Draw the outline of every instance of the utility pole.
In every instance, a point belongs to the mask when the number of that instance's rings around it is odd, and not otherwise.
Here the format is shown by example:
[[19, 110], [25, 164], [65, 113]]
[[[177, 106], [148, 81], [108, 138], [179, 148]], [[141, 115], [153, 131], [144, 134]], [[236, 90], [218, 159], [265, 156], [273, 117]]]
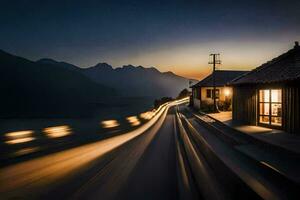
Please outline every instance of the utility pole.
[[193, 82], [190, 78], [189, 80], [189, 87], [191, 87], [193, 83]]
[[214, 112], [218, 112], [218, 108], [216, 102], [216, 82], [215, 84], [216, 80], [214, 79], [216, 79], [215, 75], [216, 67], [217, 64], [221, 64], [220, 55], [221, 54], [212, 53], [214, 54], [210, 54], [210, 60], [208, 64], [212, 64], [213, 66], [213, 71], [212, 75], [213, 81], [213, 94], [214, 108]]

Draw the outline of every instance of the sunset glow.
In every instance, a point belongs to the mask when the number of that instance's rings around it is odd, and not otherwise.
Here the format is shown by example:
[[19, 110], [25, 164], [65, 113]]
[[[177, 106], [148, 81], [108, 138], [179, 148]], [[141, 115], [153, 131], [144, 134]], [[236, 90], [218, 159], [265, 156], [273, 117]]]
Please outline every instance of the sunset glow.
[[190, 200], [207, 199], [299, 199], [300, 167], [300, 122], [300, 0], [254, 0], [234, 1], [166, 0], [162, 1], [124, 0], [61, 1], [22, 0], [18, 1], [1, 1], [0, 12], [0, 78], [1, 86], [0, 133], [0, 199], [34, 199], [41, 200], [66, 199], [70, 200], [85, 199], [118, 200], [145, 199], [166, 200], [186, 199]]
[[[190, 2], [178, 1], [173, 2], [137, 1], [131, 4], [96, 1], [90, 3], [85, 7], [74, 2], [74, 5], [50, 3], [34, 12], [24, 11], [23, 15], [11, 5], [1, 5], [2, 19], [11, 23], [3, 23], [1, 34], [1, 44], [3, 48], [35, 60], [44, 57], [51, 57], [58, 60], [66, 61], [84, 68], [95, 65], [100, 62], [106, 62], [116, 68], [128, 64], [147, 67], [155, 67], [162, 72], [171, 71], [179, 75], [191, 78], [201, 79], [212, 70], [207, 64], [209, 52], [217, 52], [221, 54], [222, 64], [219, 68], [226, 69], [236, 69], [247, 70], [252, 69], [290, 48], [291, 42], [299, 39], [299, 1], [267, 1], [234, 2], [214, 1], [194, 1]], [[48, 16], [50, 20], [41, 20], [38, 10], [43, 10], [43, 15]], [[79, 10], [73, 19], [69, 14], [72, 10]], [[28, 5], [24, 2], [19, 2], [20, 9]], [[61, 23], [52, 23], [57, 20]], [[56, 30], [60, 30], [57, 34]]]

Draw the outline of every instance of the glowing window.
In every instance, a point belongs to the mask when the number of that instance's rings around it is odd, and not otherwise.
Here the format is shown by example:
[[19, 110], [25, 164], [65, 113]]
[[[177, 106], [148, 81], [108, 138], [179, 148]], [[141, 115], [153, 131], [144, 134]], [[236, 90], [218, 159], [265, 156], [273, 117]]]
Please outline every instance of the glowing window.
[[259, 90], [259, 122], [265, 124], [276, 126], [281, 126], [282, 124], [282, 90], [280, 89], [265, 89], [263, 90]]

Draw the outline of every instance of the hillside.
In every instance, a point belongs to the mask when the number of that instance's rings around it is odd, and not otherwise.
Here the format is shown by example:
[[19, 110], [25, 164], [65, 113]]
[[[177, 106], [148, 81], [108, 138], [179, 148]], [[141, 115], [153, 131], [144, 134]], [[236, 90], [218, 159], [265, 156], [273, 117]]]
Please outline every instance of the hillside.
[[[81, 72], [93, 80], [103, 85], [110, 87], [115, 88], [118, 93], [122, 96], [131, 97], [150, 97], [157, 98], [165, 96], [176, 97], [182, 89], [189, 87], [189, 79], [179, 76], [171, 72], [159, 72], [155, 67], [147, 68], [140, 66], [124, 65], [126, 66], [115, 68], [115, 69], [110, 65], [106, 63], [100, 63], [92, 67], [81, 69]], [[197, 80], [192, 80], [195, 82]]]
[[151, 105], [156, 98], [160, 98], [165, 96], [176, 97], [182, 89], [189, 87], [189, 80], [183, 77], [178, 76], [171, 72], [160, 72], [155, 67], [145, 68], [141, 66], [136, 67], [131, 65], [115, 68], [106, 63], [100, 63], [92, 67], [86, 68], [81, 68], [65, 62], [60, 62], [47, 58], [41, 59], [35, 62], [21, 57], [15, 56], [0, 50], [0, 77], [1, 89], [3, 96], [0, 100], [1, 105], [4, 105], [0, 112], [0, 118], [13, 117], [56, 117], [81, 116], [94, 111], [96, 106], [100, 110], [104, 107], [116, 106], [111, 102], [122, 102], [122, 98], [144, 98], [148, 99], [147, 105]]
[[[159, 72], [155, 67], [146, 68], [142, 66], [125, 65], [125, 66], [114, 68], [110, 65], [106, 63], [99, 63], [96, 65], [91, 67], [85, 68], [75, 67], [77, 66], [64, 62], [60, 62], [50, 59], [42, 59], [36, 62], [45, 64], [51, 64], [65, 68], [71, 70], [78, 71], [82, 73], [92, 80], [102, 85], [116, 89], [117, 93], [122, 96], [127, 97], [149, 97], [153, 99], [162, 97], [166, 96], [171, 97], [176, 97], [182, 89], [189, 87], [189, 79], [179, 76], [171, 72]], [[195, 83], [197, 80], [191, 80]]]
[[189, 80], [185, 78], [176, 75], [171, 72], [167, 72], [163, 73], [154, 68], [145, 68], [141, 66], [135, 67], [131, 65], [127, 65], [119, 68], [114, 69], [109, 65], [105, 63], [101, 63], [97, 65], [83, 70], [83, 73], [89, 77], [93, 80], [104, 85], [112, 87], [116, 89], [121, 95], [128, 96], [145, 96], [152, 97], [156, 98], [166, 96], [176, 97], [182, 89], [189, 87]]
[[155, 67], [146, 68], [142, 66], [138, 66], [126, 65], [122, 67], [114, 68], [110, 65], [106, 63], [100, 63], [94, 66], [87, 68], [80, 68], [68, 63], [55, 61], [51, 59], [42, 59], [36, 62], [40, 63], [44, 63], [51, 64], [65, 68], [70, 70], [79, 71], [85, 75], [92, 80], [102, 85], [116, 89], [117, 93], [122, 96], [129, 97], [143, 97], [158, 98], [166, 96], [172, 97], [176, 97], [182, 89], [189, 87], [189, 79], [179, 76], [171, 72], [159, 72]]
[[91, 103], [100, 101], [104, 97], [115, 95], [115, 91], [108, 87], [95, 83], [81, 73], [74, 70], [70, 70], [55, 64], [44, 64], [35, 62], [0, 51], [0, 87], [2, 95], [0, 101], [2, 106], [4, 105], [0, 112], [0, 117], [44, 116], [55, 115], [62, 113], [67, 115], [70, 113], [77, 112], [79, 106], [86, 107]]

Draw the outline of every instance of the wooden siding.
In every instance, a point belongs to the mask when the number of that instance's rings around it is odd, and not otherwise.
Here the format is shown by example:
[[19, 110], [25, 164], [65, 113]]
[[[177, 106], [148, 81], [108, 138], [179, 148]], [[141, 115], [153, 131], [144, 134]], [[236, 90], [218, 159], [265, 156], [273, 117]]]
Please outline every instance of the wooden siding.
[[197, 99], [201, 100], [201, 87], [195, 87], [193, 88], [192, 89], [192, 95], [194, 99]]
[[300, 134], [300, 104], [300, 96], [299, 98], [300, 92], [300, 88], [295, 86], [291, 86], [283, 89], [283, 129], [287, 132], [291, 133]]
[[[233, 115], [233, 119], [235, 122], [239, 122], [252, 125], [257, 125], [257, 117], [258, 111], [257, 107], [258, 105], [257, 100], [258, 102], [257, 91], [261, 88], [272, 88], [272, 85], [266, 86], [268, 85], [255, 86], [237, 86], [233, 88], [233, 99], [232, 103]], [[282, 88], [282, 129], [289, 133], [300, 134], [300, 87], [299, 89], [300, 82], [295, 84], [284, 84], [279, 87]], [[278, 86], [274, 88], [279, 88]]]
[[257, 102], [256, 89], [253, 87], [243, 86], [239, 86], [241, 87], [234, 87], [233, 90], [232, 111], [233, 109], [233, 119], [234, 121], [252, 125], [256, 125], [257, 119], [257, 114], [256, 116], [257, 110]]

